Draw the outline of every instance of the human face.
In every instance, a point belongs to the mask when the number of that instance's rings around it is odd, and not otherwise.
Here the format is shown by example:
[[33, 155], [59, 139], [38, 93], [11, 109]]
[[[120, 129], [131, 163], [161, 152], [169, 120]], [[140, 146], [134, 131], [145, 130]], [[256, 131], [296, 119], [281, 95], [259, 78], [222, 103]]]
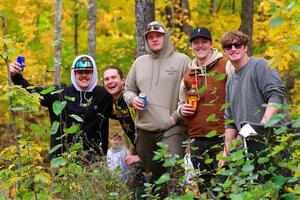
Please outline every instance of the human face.
[[206, 61], [210, 58], [212, 46], [212, 42], [210, 40], [203, 38], [199, 37], [192, 40], [191, 46], [196, 56], [199, 60], [199, 61], [204, 63]]
[[146, 36], [148, 45], [151, 50], [155, 53], [159, 53], [162, 48], [164, 40], [164, 35], [163, 33], [155, 32], [149, 32]]
[[124, 88], [125, 80], [125, 79], [120, 77], [120, 75], [116, 69], [109, 69], [105, 71], [103, 75], [104, 82], [104, 86], [107, 91], [112, 95], [114, 99], [118, 99], [122, 92]]
[[118, 138], [114, 137], [112, 138], [110, 138], [109, 141], [112, 149], [118, 149], [120, 145], [122, 142], [123, 141]]
[[93, 75], [93, 70], [86, 70], [80, 69], [82, 70], [75, 70], [75, 76], [76, 82], [80, 88], [84, 90], [88, 88], [91, 83]]
[[247, 52], [248, 48], [247, 46], [243, 44], [239, 41], [236, 39], [235, 38], [232, 42], [223, 46], [224, 51], [229, 60], [234, 64], [235, 63], [239, 63], [244, 62], [244, 60], [248, 58]]

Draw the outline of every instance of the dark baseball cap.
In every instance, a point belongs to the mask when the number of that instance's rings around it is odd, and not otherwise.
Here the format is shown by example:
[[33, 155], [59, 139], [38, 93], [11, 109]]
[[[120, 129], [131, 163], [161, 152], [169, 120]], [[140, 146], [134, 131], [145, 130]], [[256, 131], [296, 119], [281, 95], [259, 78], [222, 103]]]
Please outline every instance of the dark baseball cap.
[[193, 40], [199, 37], [207, 39], [211, 41], [212, 41], [212, 37], [210, 32], [207, 28], [203, 27], [199, 27], [197, 28], [196, 28], [191, 32], [189, 41], [192, 42], [192, 40]]

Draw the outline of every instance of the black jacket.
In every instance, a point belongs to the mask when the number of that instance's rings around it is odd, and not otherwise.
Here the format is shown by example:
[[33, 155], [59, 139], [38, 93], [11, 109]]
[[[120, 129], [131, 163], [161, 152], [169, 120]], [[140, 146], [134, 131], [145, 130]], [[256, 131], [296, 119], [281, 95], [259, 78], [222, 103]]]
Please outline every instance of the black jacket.
[[[77, 91], [73, 85], [72, 85], [60, 88], [55, 87], [55, 91], [62, 91], [60, 92], [50, 92], [46, 94], [42, 94], [45, 88], [40, 87], [36, 87], [33, 89], [26, 89], [30, 92], [38, 92], [45, 98], [41, 101], [41, 105], [48, 108], [50, 117], [51, 125], [55, 121], [60, 122], [60, 126], [56, 133], [51, 135], [51, 148], [59, 144], [63, 144], [63, 146], [48, 156], [51, 159], [57, 156], [66, 149], [75, 138], [83, 140], [83, 150], [88, 151], [87, 158], [92, 161], [92, 155], [100, 155], [100, 143], [104, 154], [106, 154], [108, 146], [108, 126], [109, 128], [108, 120], [112, 109], [112, 96], [101, 86], [96, 86], [92, 92], [83, 92]], [[80, 129], [76, 134], [68, 135], [69, 136], [60, 138], [64, 133], [62, 124], [63, 123], [65, 128], [69, 127], [73, 124], [79, 124]], [[56, 101], [66, 101], [67, 103], [60, 116], [57, 116], [53, 111], [53, 103]], [[31, 85], [23, 78], [21, 74], [18, 74], [12, 77], [12, 80], [16, 85], [20, 85], [25, 88]], [[80, 116], [83, 120], [83, 122], [79, 122], [70, 115], [75, 115]], [[92, 99], [90, 104], [87, 103], [87, 99]]]
[[112, 113], [112, 114], [111, 118], [114, 119], [119, 120], [120, 123], [125, 133], [126, 133], [130, 140], [133, 145], [135, 145], [135, 130], [136, 130], [134, 122], [135, 118], [135, 112], [134, 108], [130, 108], [125, 101], [122, 94], [118, 100], [113, 100]]

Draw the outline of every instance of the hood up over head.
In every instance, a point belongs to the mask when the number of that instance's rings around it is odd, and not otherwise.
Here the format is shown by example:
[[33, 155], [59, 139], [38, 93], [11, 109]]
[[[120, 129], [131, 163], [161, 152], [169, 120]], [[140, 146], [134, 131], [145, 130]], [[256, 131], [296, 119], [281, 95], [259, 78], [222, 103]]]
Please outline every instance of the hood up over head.
[[[79, 91], [90, 92], [97, 86], [98, 82], [98, 74], [96, 64], [94, 60], [91, 56], [87, 55], [80, 55], [75, 58], [72, 65], [71, 74], [71, 79], [72, 83], [78, 92]], [[93, 70], [93, 73], [92, 80], [88, 88], [84, 90], [80, 88], [76, 81], [75, 75], [75, 71], [77, 70]]]

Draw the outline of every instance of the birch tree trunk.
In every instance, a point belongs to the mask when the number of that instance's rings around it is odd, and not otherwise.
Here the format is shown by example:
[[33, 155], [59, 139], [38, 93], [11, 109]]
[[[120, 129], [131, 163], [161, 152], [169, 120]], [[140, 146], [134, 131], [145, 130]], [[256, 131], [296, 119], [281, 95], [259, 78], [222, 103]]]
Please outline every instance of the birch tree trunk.
[[89, 2], [89, 6], [88, 29], [88, 52], [90, 56], [92, 56], [96, 61], [96, 38], [95, 34], [96, 20], [96, 0], [90, 0]]
[[78, 54], [78, 0], [75, 0], [74, 11], [74, 51], [76, 57]]
[[254, 5], [254, 0], [243, 0], [242, 3], [241, 21], [240, 31], [241, 31], [249, 36], [250, 40], [249, 44], [248, 53], [250, 56], [252, 53], [252, 43], [253, 25]]
[[136, 27], [136, 36], [137, 52], [137, 56], [140, 56], [146, 54], [145, 44], [144, 35], [144, 31], [147, 24], [155, 20], [155, 1], [153, 0], [135, 0], [135, 7]]
[[54, 51], [54, 78], [55, 84], [60, 86], [61, 84], [60, 75], [61, 57], [61, 49], [62, 31], [61, 27], [62, 21], [62, 0], [55, 0], [55, 28]]

